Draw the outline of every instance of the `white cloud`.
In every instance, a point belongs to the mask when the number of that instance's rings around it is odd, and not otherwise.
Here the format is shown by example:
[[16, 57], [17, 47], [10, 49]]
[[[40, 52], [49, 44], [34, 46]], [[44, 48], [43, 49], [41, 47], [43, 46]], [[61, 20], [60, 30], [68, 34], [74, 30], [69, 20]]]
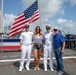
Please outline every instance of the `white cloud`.
[[72, 6], [76, 5], [76, 0], [70, 0], [72, 5]]
[[[41, 11], [43, 15], [42, 16], [46, 18], [50, 18], [55, 16], [56, 14], [60, 13], [60, 12], [62, 8], [62, 6], [61, 6], [63, 2], [63, 0], [47, 0], [49, 1], [45, 0], [47, 2], [43, 3], [43, 0], [41, 5], [44, 4], [44, 7], [43, 8], [41, 7], [42, 10]], [[47, 5], [46, 6], [46, 4], [47, 4]]]
[[67, 20], [65, 19], [59, 18], [57, 21], [58, 24], [61, 24], [67, 22]]
[[57, 24], [54, 26], [58, 26], [58, 28], [59, 28], [66, 33], [69, 33], [67, 32], [74, 34], [76, 34], [76, 22], [72, 21], [73, 20], [68, 20], [60, 18], [57, 20]]
[[65, 13], [63, 9], [61, 9], [59, 14], [63, 16]]
[[4, 17], [4, 26], [11, 26], [13, 22], [16, 17], [15, 15], [11, 14], [5, 14]]

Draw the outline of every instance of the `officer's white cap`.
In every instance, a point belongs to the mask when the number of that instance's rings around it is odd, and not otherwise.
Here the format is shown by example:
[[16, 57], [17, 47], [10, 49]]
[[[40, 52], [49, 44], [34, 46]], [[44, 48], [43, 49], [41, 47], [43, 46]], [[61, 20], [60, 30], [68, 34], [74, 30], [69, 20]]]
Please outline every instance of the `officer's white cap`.
[[23, 26], [25, 26], [26, 29], [28, 27], [29, 29], [29, 24], [27, 24]]
[[46, 26], [50, 27], [52, 26], [48, 24]]
[[58, 27], [55, 27], [53, 28], [58, 30]]
[[51, 28], [51, 25], [47, 24], [46, 27], [47, 28]]

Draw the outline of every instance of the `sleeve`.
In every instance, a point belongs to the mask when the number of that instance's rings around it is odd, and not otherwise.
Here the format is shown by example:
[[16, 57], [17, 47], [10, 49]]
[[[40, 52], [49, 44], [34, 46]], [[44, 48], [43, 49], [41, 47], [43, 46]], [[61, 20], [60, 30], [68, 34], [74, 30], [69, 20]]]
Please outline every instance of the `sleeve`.
[[31, 32], [31, 33], [33, 37], [33, 32]]
[[34, 42], [34, 33], [32, 36], [32, 42]]
[[53, 41], [54, 33], [52, 31], [52, 41], [51, 41], [53, 45]]
[[60, 38], [60, 40], [62, 43], [65, 42], [65, 39], [63, 35], [61, 35]]
[[23, 40], [23, 35], [22, 32], [19, 38], [19, 39]]

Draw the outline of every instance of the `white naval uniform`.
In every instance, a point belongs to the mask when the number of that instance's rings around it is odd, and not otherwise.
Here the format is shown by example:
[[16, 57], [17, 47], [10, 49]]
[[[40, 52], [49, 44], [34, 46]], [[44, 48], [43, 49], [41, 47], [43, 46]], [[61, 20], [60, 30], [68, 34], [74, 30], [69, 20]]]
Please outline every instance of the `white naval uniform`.
[[[27, 31], [29, 32], [23, 32], [20, 37], [20, 38], [22, 41], [22, 49], [21, 56], [20, 67], [24, 67], [24, 62], [26, 56], [27, 58], [26, 66], [28, 66], [29, 68], [30, 60], [31, 52], [32, 48], [31, 44], [32, 42], [32, 38], [33, 32]], [[27, 57], [26, 55], [27, 52]]]
[[49, 62], [50, 70], [52, 68], [53, 70], [53, 44], [52, 46], [53, 42], [53, 34], [50, 30], [50, 33], [45, 32], [44, 35], [44, 69], [47, 69], [47, 59], [49, 54], [49, 58], [51, 58], [49, 60], [50, 64]]

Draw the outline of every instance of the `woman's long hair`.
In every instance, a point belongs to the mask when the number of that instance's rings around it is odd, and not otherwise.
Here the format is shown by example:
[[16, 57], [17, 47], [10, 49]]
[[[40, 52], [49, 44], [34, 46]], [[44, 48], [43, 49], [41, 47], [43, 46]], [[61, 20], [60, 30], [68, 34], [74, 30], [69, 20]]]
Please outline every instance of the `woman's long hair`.
[[[37, 35], [38, 33], [40, 34], [38, 35], [42, 35], [42, 34], [40, 26], [36, 26], [35, 30], [34, 35]], [[39, 28], [39, 32], [38, 32], [37, 33], [37, 28]]]

